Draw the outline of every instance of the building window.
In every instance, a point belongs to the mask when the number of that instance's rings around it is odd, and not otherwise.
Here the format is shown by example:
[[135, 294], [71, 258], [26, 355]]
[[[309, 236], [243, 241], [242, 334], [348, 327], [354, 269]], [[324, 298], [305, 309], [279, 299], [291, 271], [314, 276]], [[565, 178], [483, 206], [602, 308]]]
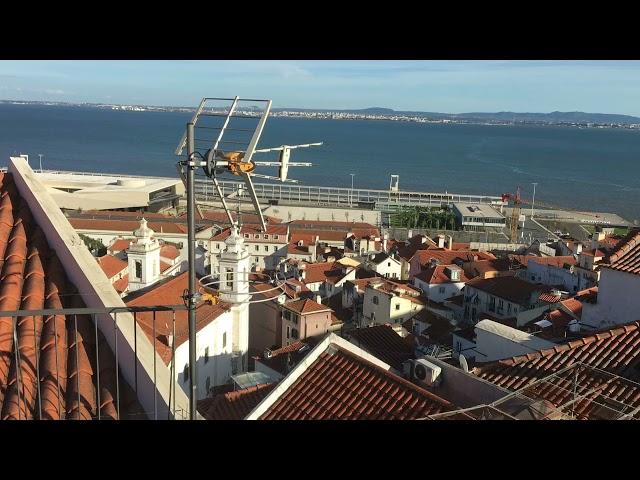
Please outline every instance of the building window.
[[267, 252], [268, 252], [269, 248], [266, 244], [264, 247], [264, 251]]
[[204, 358], [204, 362], [205, 364], [208, 363], [209, 359], [209, 347], [206, 347], [205, 349]]
[[391, 262], [388, 262], [388, 267], [391, 267]]
[[273, 251], [276, 252], [277, 252], [278, 248], [277, 246], [273, 246]]
[[222, 341], [222, 347], [223, 349], [226, 348], [227, 340], [227, 333], [225, 332], [223, 332]]
[[227, 273], [227, 283], [226, 281], [227, 288], [233, 289], [234, 273], [232, 268], [228, 268], [226, 269]]
[[259, 234], [255, 234], [254, 237], [254, 239], [259, 239], [260, 237], [260, 235]]
[[283, 316], [286, 320], [290, 320], [291, 318], [291, 314], [288, 310], [284, 310], [283, 312]]
[[249, 234], [244, 234], [244, 237], [248, 239], [249, 238], [250, 238]]
[[292, 329], [291, 334], [292, 332], [292, 338], [294, 339], [298, 339], [298, 333], [297, 329]]
[[443, 286], [439, 287], [439, 293], [445, 293], [445, 288], [446, 287]]
[[372, 298], [373, 304], [378, 305], [379, 303], [378, 298], [377, 296], [373, 296], [373, 300]]
[[266, 234], [264, 235], [263, 236], [264, 239], [269, 239], [269, 235]]
[[255, 245], [255, 251], [259, 251], [259, 245]]
[[287, 326], [287, 338], [290, 338], [290, 326]]
[[396, 304], [395, 306], [395, 310], [397, 311], [400, 310], [400, 304]]
[[136, 278], [142, 279], [142, 262], [136, 260], [135, 263], [135, 270]]
[[274, 235], [274, 239], [277, 240], [279, 239], [279, 235]]
[[185, 383], [189, 381], [189, 365], [188, 363], [184, 365], [183, 375], [184, 381]]

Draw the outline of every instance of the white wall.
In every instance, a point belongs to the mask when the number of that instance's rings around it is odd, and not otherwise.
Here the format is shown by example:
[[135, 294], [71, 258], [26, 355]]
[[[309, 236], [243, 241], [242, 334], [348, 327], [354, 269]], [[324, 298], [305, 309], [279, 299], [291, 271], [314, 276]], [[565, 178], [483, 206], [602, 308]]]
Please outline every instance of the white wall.
[[563, 289], [571, 293], [577, 292], [579, 284], [579, 277], [577, 273], [571, 273], [568, 269], [560, 268], [550, 265], [546, 265], [530, 260], [527, 264], [526, 280], [535, 283], [540, 283], [553, 286], [562, 285]]
[[640, 276], [606, 268], [602, 268], [598, 291], [597, 304], [583, 303], [583, 309], [581, 323], [599, 328], [632, 322], [640, 319]]
[[390, 257], [376, 265], [372, 261], [370, 264], [371, 268], [380, 275], [393, 279], [401, 279], [401, 265], [399, 261]]
[[415, 286], [423, 291], [426, 297], [432, 301], [441, 303], [448, 298], [460, 294], [465, 285], [465, 282], [449, 282], [431, 285], [415, 277], [412, 281]]
[[[365, 325], [373, 324], [400, 323], [408, 319], [424, 308], [424, 306], [413, 302], [407, 299], [368, 287], [367, 287], [364, 294], [363, 305], [363, 321]], [[378, 305], [373, 302], [375, 296], [378, 300]]]
[[[208, 325], [196, 333], [196, 350], [198, 383], [197, 388], [199, 399], [205, 398], [207, 394], [206, 387], [208, 377], [210, 382], [210, 387], [226, 384], [232, 374], [231, 362], [232, 344], [232, 317], [231, 312], [225, 312]], [[189, 394], [189, 382], [184, 382], [184, 368], [189, 362], [189, 343], [187, 340], [175, 349], [175, 378], [185, 393]], [[205, 349], [209, 347], [209, 360], [205, 364]], [[223, 336], [226, 332], [226, 346], [223, 347]]]

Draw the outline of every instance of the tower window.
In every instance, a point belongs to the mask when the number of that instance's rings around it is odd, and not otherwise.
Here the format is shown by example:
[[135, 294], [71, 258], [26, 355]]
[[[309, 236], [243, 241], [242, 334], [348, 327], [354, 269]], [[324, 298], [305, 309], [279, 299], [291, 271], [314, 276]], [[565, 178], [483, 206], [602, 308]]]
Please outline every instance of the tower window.
[[233, 289], [234, 273], [232, 268], [227, 268], [227, 280], [226, 284], [228, 288]]
[[208, 363], [209, 359], [209, 347], [206, 347], [205, 350], [204, 359], [204, 363]]
[[142, 262], [140, 261], [135, 261], [135, 272], [136, 278], [142, 278]]

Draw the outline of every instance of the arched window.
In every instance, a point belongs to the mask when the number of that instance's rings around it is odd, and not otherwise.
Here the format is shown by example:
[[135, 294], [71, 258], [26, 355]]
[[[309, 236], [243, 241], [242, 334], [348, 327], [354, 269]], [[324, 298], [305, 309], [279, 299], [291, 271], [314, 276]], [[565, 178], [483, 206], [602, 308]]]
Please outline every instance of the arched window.
[[373, 304], [378, 305], [379, 303], [378, 298], [377, 296], [373, 296]]

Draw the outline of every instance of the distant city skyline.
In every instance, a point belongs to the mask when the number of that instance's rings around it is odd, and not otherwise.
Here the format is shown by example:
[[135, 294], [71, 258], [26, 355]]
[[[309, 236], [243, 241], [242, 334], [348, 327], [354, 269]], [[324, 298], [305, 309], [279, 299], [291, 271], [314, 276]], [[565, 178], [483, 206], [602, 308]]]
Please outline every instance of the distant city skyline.
[[235, 96], [272, 99], [275, 108], [352, 109], [379, 107], [403, 110], [455, 113], [504, 111], [546, 113], [554, 111], [576, 111], [640, 116], [640, 61], [290, 61], [0, 61], [0, 99], [17, 100], [181, 106], [196, 106], [202, 96]]

